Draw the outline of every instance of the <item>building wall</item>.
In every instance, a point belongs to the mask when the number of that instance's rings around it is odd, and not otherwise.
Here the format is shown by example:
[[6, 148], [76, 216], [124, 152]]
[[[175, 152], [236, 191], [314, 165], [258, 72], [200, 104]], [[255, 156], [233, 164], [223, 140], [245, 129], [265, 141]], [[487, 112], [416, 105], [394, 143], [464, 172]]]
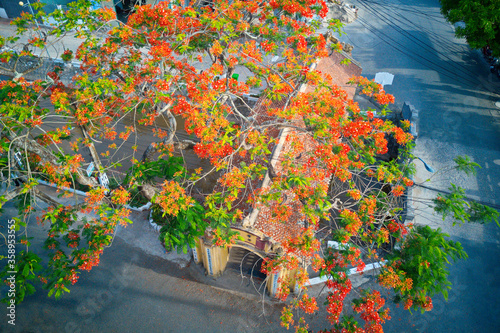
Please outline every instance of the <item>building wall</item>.
[[226, 247], [221, 247], [213, 245], [210, 240], [206, 241], [203, 241], [200, 243], [201, 247], [201, 255], [202, 261], [204, 266], [207, 271], [208, 275], [215, 277], [221, 276], [226, 267], [228, 261], [229, 255], [229, 249]]
[[[213, 245], [212, 240], [208, 239], [200, 238], [196, 243], [193, 253], [193, 260], [197, 263], [202, 263], [206, 270], [208, 275], [215, 277], [222, 275], [226, 267], [229, 257], [230, 248], [226, 247], [220, 247]], [[240, 229], [232, 229], [238, 232], [244, 241], [239, 240], [235, 247], [241, 247], [255, 253], [261, 257], [264, 257], [271, 253], [272, 247], [269, 241], [260, 239], [261, 237], [249, 231]], [[281, 279], [287, 279], [290, 283], [289, 287], [294, 290], [295, 281], [293, 272], [285, 269], [270, 275], [267, 281], [267, 290], [269, 295], [274, 296], [281, 285]]]

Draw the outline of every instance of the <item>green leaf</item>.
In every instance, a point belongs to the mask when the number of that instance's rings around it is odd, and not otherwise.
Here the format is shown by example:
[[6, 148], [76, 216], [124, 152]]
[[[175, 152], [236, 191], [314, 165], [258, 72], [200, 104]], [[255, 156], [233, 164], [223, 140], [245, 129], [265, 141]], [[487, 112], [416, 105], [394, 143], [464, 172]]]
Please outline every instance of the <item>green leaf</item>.
[[26, 263], [26, 265], [24, 265], [22, 273], [23, 276], [26, 277], [29, 275], [29, 267]]
[[459, 156], [454, 159], [454, 160], [456, 164], [456, 169], [465, 173], [468, 175], [477, 175], [477, 171], [476, 168], [482, 168], [479, 164], [472, 161], [470, 159], [468, 156]]
[[36, 290], [33, 285], [29, 284], [31, 283], [26, 283], [26, 289], [28, 294], [30, 295], [34, 294]]

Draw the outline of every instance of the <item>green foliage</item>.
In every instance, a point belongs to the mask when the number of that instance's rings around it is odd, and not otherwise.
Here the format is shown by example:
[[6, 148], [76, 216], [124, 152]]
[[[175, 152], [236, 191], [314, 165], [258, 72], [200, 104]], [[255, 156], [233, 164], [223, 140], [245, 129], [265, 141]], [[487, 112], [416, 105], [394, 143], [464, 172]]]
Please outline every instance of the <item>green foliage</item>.
[[458, 187], [454, 184], [450, 184], [453, 186], [449, 187], [450, 193], [444, 195], [439, 193], [436, 199], [432, 199], [435, 205], [434, 210], [443, 216], [443, 220], [452, 213], [454, 220], [453, 224], [457, 223], [454, 221], [460, 221], [463, 223], [469, 221], [470, 217], [467, 211], [469, 205], [465, 200], [465, 191], [462, 187]]
[[22, 251], [16, 255], [15, 259], [11, 261], [10, 255], [8, 261], [4, 268], [0, 273], [0, 281], [7, 281], [10, 283], [14, 282], [15, 286], [14, 289], [15, 291], [13, 295], [8, 291], [6, 295], [1, 301], [7, 304], [13, 296], [16, 304], [22, 303], [26, 295], [31, 295], [35, 292], [35, 288], [33, 285], [33, 281], [38, 275], [38, 274], [43, 268], [40, 263], [41, 261], [40, 257], [32, 252]]
[[123, 183], [129, 182], [131, 178], [135, 179], [138, 183], [155, 183], [155, 178], [165, 179], [169, 180], [174, 178], [174, 176], [179, 172], [184, 173], [183, 160], [179, 157], [170, 157], [166, 159], [159, 159], [155, 161], [145, 161], [140, 163], [133, 166], [131, 172], [130, 170], [128, 174]]
[[468, 201], [463, 188], [459, 187], [452, 183], [449, 189], [450, 193], [444, 195], [440, 193], [438, 195], [433, 201], [435, 205], [434, 210], [443, 216], [443, 220], [449, 215], [453, 216], [454, 224], [458, 221], [462, 223], [469, 222], [475, 222], [486, 223], [495, 221], [500, 227], [499, 220], [499, 212], [491, 207], [475, 202]]
[[58, 9], [47, 15], [41, 10], [38, 12], [40, 16], [43, 16], [43, 19], [47, 21], [51, 18], [58, 23], [53, 32], [53, 35], [60, 36], [71, 31], [75, 31], [80, 35], [90, 36], [92, 32], [101, 27], [99, 19], [96, 12], [87, 10], [92, 6], [91, 0], [81, 0], [68, 3], [66, 9]]
[[133, 188], [129, 191], [131, 198], [130, 203], [129, 201], [129, 206], [134, 207], [140, 207], [148, 203], [149, 201], [148, 199], [143, 196], [137, 187], [134, 188]]
[[186, 254], [188, 245], [194, 248], [196, 239], [203, 235], [208, 225], [207, 221], [205, 219], [205, 209], [199, 204], [196, 202], [186, 210], [181, 210], [177, 216], [175, 216], [164, 214], [159, 206], [153, 206], [152, 217], [154, 222], [161, 226], [159, 239], [164, 243], [166, 250], [169, 251], [177, 247], [178, 252], [182, 251]]
[[477, 172], [476, 168], [480, 168], [482, 167], [478, 164], [470, 160], [471, 159], [467, 156], [457, 156], [454, 160], [457, 165], [456, 164], [456, 169], [465, 173], [468, 175], [472, 175], [476, 176]]
[[358, 323], [353, 316], [347, 315], [343, 316], [340, 322], [333, 325], [333, 328], [340, 332], [344, 332], [353, 333], [360, 331], [361, 328]]
[[449, 273], [447, 266], [450, 262], [450, 259], [454, 261], [467, 258], [467, 255], [460, 243], [447, 239], [448, 235], [442, 232], [439, 227], [436, 231], [428, 226], [417, 226], [413, 230], [403, 242], [400, 249], [395, 249], [393, 253], [388, 257], [388, 267], [395, 267], [399, 270], [405, 272], [405, 276], [413, 281], [412, 288], [408, 290], [400, 290], [396, 301], [410, 297], [415, 300], [420, 300], [420, 303], [424, 303], [427, 296], [431, 296], [440, 293], [447, 299], [448, 294], [451, 284], [447, 278]]
[[469, 208], [470, 222], [488, 223], [495, 221], [500, 228], [499, 217], [500, 213], [492, 207], [475, 202], [471, 202]]
[[441, 11], [447, 20], [452, 24], [463, 21], [466, 27], [457, 27], [455, 31], [457, 37], [465, 37], [472, 48], [481, 48], [489, 45], [494, 56], [500, 56], [500, 1], [496, 0], [440, 0], [442, 7]]

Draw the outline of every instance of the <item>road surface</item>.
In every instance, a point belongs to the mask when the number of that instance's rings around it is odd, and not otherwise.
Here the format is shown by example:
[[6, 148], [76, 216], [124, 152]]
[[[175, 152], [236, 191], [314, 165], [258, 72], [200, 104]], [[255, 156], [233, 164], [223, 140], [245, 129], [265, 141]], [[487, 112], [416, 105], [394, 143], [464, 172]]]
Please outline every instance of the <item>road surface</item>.
[[[9, 324], [6, 314], [6, 305], [2, 303], [0, 313], [0, 332], [46, 333], [131, 332], [283, 332], [278, 321], [282, 306], [273, 302], [262, 303], [254, 296], [237, 294], [197, 282], [206, 277], [196, 275], [203, 270], [191, 267], [181, 268], [176, 264], [166, 260], [157, 248], [161, 246], [155, 233], [144, 218], [140, 217], [129, 227], [119, 230], [112, 246], [104, 251], [100, 265], [89, 272], [82, 273], [77, 284], [70, 287], [71, 292], [57, 300], [47, 297], [47, 291], [42, 289], [34, 295], [27, 297], [24, 302], [16, 307], [15, 326]], [[40, 241], [45, 231], [32, 218], [29, 231], [35, 242], [31, 249], [39, 252]], [[9, 202], [0, 218], [0, 232], [5, 234], [8, 219], [17, 212]], [[6, 247], [3, 241], [0, 250], [0, 255], [6, 255]], [[2, 290], [2, 298], [6, 290], [4, 286]]]
[[[393, 84], [385, 87], [387, 92], [395, 95], [399, 110], [403, 102], [408, 101], [419, 111], [418, 136], [415, 154], [423, 159], [436, 170], [445, 170], [453, 165], [453, 158], [458, 155], [467, 155], [481, 166], [476, 177], [467, 177], [451, 171], [429, 173], [419, 161], [415, 162], [418, 170], [416, 181], [434, 189], [415, 188], [414, 195], [417, 202], [416, 222], [442, 228], [456, 240], [460, 241], [469, 255], [468, 260], [460, 262], [451, 268], [451, 280], [454, 284], [448, 303], [438, 296], [434, 302], [434, 312], [410, 315], [401, 309], [393, 309], [393, 320], [385, 326], [387, 332], [497, 332], [500, 325], [500, 283], [498, 277], [500, 273], [500, 228], [494, 224], [453, 226], [449, 220], [443, 221], [433, 215], [423, 202], [448, 188], [450, 182], [465, 187], [467, 196], [500, 209], [500, 109], [494, 105], [500, 98], [500, 81], [490, 74], [488, 65], [478, 51], [470, 50], [465, 42], [454, 37], [453, 27], [445, 21], [439, 11], [439, 0], [421, 0], [407, 1], [389, 0], [367, 1], [349, 1], [358, 8], [358, 20], [346, 26], [347, 35], [340, 39], [354, 45], [353, 57], [362, 64], [364, 77], [373, 78], [377, 72], [388, 72], [395, 75]], [[431, 182], [425, 182], [431, 176]]]

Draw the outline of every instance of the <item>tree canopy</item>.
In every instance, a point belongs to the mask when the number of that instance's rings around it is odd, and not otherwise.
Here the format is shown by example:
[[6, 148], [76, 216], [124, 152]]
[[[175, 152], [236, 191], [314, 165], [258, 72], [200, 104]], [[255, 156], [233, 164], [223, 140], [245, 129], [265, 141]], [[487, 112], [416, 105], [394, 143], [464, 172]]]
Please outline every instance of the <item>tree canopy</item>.
[[457, 37], [465, 37], [467, 41], [472, 48], [478, 49], [489, 46], [494, 56], [500, 57], [500, 2], [495, 0], [440, 0], [442, 7], [441, 11], [445, 17], [450, 23], [454, 24], [458, 22], [464, 22], [466, 26], [458, 26], [455, 31]]
[[[377, 290], [362, 290], [351, 307], [365, 323], [364, 328], [347, 315], [343, 300], [351, 290], [349, 270], [362, 271], [366, 264], [386, 260], [379, 277], [380, 286], [392, 289], [406, 308], [432, 309], [432, 295], [448, 290], [446, 262], [467, 256], [459, 244], [448, 240], [441, 231], [405, 224], [404, 193], [412, 185], [411, 149], [413, 145], [409, 121], [395, 122], [358, 107], [332, 77], [315, 69], [318, 60], [341, 50], [340, 44], [327, 44], [327, 36], [316, 32], [329, 8], [323, 0], [217, 1], [192, 7], [176, 6], [175, 1], [137, 7], [125, 24], [116, 20], [111, 9], [90, 10], [90, 1], [81, 0], [70, 5], [68, 10], [52, 12], [53, 28], [41, 30], [33, 21], [45, 16], [41, 12], [14, 20], [18, 35], [0, 38], [0, 69], [13, 78], [0, 83], [0, 161], [1, 175], [0, 204], [15, 200], [20, 214], [14, 218], [18, 244], [16, 259], [8, 262], [3, 272], [16, 271], [16, 302], [20, 302], [41, 284], [58, 298], [77, 280], [81, 271], [96, 267], [105, 248], [111, 244], [118, 225], [128, 225], [131, 201], [151, 202], [154, 214], [164, 216], [169, 224], [162, 228], [162, 240], [168, 248], [192, 246], [195, 239], [206, 234], [219, 246], [229, 246], [238, 240], [231, 226], [244, 224], [254, 211], [266, 211], [265, 223], [290, 232], [269, 235], [278, 245], [273, 256], [267, 258], [262, 271], [272, 273], [285, 268], [293, 272], [300, 290], [283, 310], [283, 326], [295, 325], [298, 331], [308, 330], [301, 314], [317, 311], [316, 299], [307, 293], [308, 267], [321, 272], [329, 292], [327, 314], [334, 331], [379, 332], [384, 321], [389, 318], [384, 299]], [[453, 213], [458, 220], [481, 219], [485, 207], [465, 202], [459, 188], [454, 193], [437, 197], [434, 203], [442, 214]], [[361, 92], [372, 96], [381, 104], [384, 115], [394, 99], [379, 85], [362, 77], [353, 77], [349, 83], [359, 86]], [[44, 250], [31, 246], [27, 221], [34, 213], [47, 232]], [[70, 205], [44, 193], [44, 183], [56, 186], [63, 197], [71, 190], [84, 190], [84, 198], [76, 196]], [[38, 79], [26, 79], [47, 62], [46, 54], [57, 60], [55, 67]], [[79, 40], [78, 47], [51, 55], [54, 46], [71, 37]], [[277, 296], [286, 301], [290, 284], [283, 281]], [[468, 159], [459, 159], [459, 167], [469, 172], [476, 165]], [[340, 245], [326, 249], [321, 243], [330, 239]], [[340, 22], [330, 21], [327, 28], [338, 32]], [[390, 147], [398, 150], [398, 159], [387, 155]], [[499, 219], [494, 211], [487, 211], [489, 217]]]

